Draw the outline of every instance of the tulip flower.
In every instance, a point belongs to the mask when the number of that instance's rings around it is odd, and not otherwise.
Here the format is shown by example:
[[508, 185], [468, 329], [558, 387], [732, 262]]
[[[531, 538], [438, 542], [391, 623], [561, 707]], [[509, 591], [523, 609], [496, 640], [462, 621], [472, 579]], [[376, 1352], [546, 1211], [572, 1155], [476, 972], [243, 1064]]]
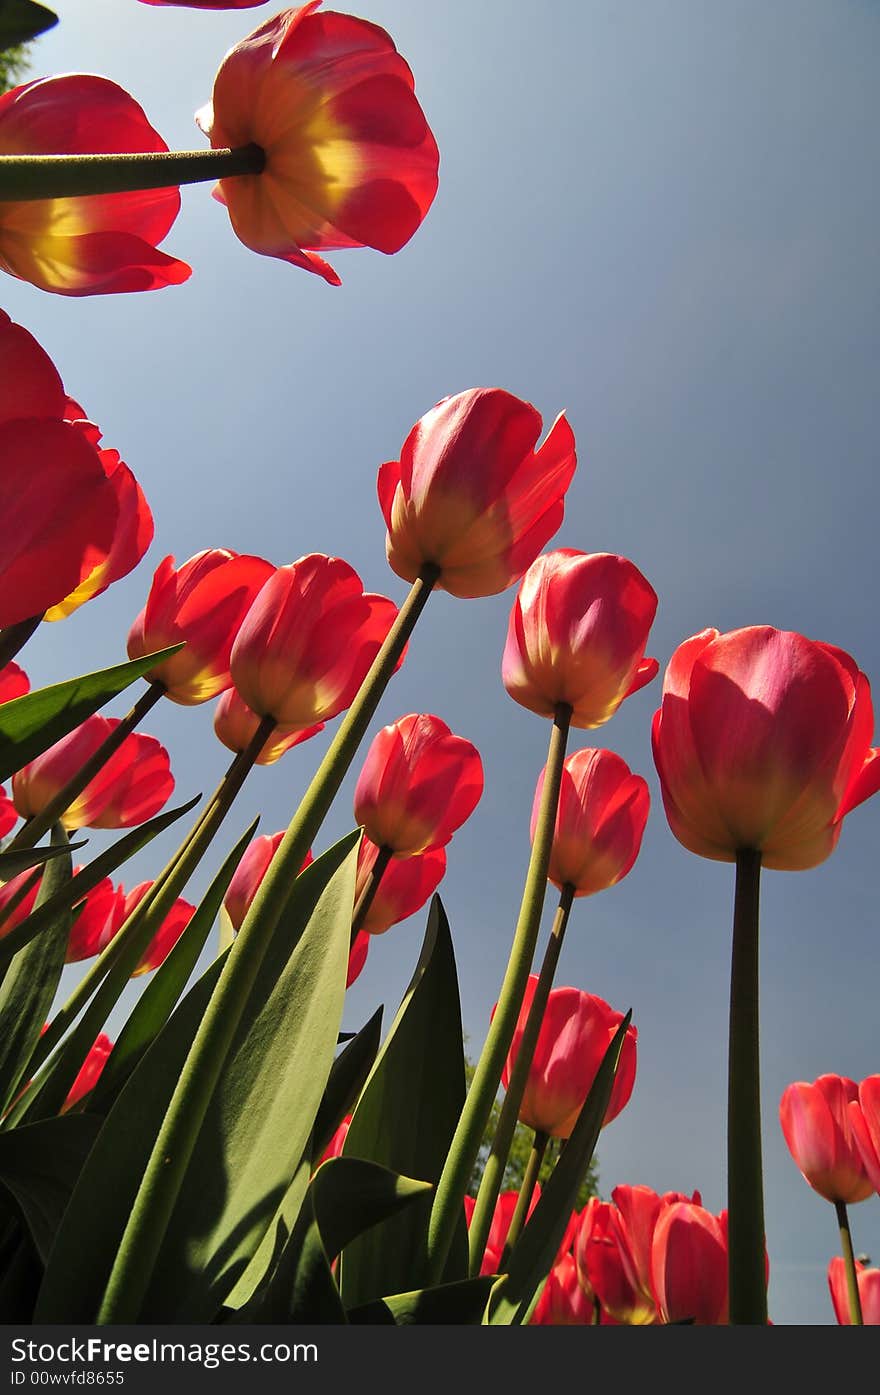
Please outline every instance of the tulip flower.
[[[284, 829], [272, 835], [262, 835], [254, 838], [245, 851], [231, 880], [224, 899], [224, 905], [234, 930], [238, 931], [250, 907], [275, 853], [284, 836]], [[314, 859], [309, 851], [299, 871], [304, 870]]]
[[844, 1077], [829, 1074], [819, 1077], [814, 1083], [796, 1082], [786, 1088], [780, 1101], [780, 1123], [790, 1152], [805, 1179], [813, 1189], [830, 1202], [848, 1204], [866, 1199], [875, 1190], [862, 1160], [853, 1125], [849, 1102], [858, 1100], [858, 1087], [855, 1082]]
[[[70, 935], [65, 956], [65, 963], [78, 962], [98, 955], [114, 937], [126, 918], [126, 895], [123, 887], [114, 888], [109, 876], [100, 882], [87, 893], [75, 918]], [[76, 867], [74, 875], [83, 869]]]
[[30, 683], [26, 673], [14, 661], [6, 664], [0, 671], [0, 705], [26, 694], [30, 691]]
[[595, 1317], [592, 1300], [580, 1285], [574, 1258], [569, 1254], [563, 1254], [550, 1271], [531, 1320], [531, 1325], [592, 1325]]
[[[0, 203], [0, 268], [47, 291], [73, 296], [149, 290], [182, 282], [190, 276], [190, 267], [157, 249], [179, 212], [180, 196], [176, 186], [152, 190]], [[149, 123], [139, 104], [127, 92], [105, 78], [80, 73], [31, 81], [0, 96], [0, 155], [24, 155], [167, 151], [167, 145]]]
[[795, 871], [815, 866], [829, 856], [839, 839], [843, 817], [880, 788], [880, 761], [871, 746], [873, 711], [868, 681], [845, 651], [763, 625], [722, 634], [711, 628], [682, 643], [673, 655], [665, 677], [661, 707], [654, 719], [653, 746], [667, 817], [674, 835], [691, 851], [715, 860], [734, 861], [739, 848], [758, 850], [764, 867]]
[[[260, 725], [260, 719], [249, 708], [234, 688], [229, 688], [219, 697], [214, 716], [214, 732], [225, 747], [235, 752], [244, 752], [256, 736]], [[263, 765], [273, 764], [289, 750], [323, 730], [324, 723], [319, 723], [303, 728], [290, 728], [276, 727], [256, 758], [256, 764]]]
[[453, 734], [442, 720], [430, 714], [410, 714], [383, 728], [372, 741], [354, 793], [354, 817], [373, 844], [390, 849], [395, 857], [404, 859], [449, 842], [455, 830], [471, 815], [483, 791], [483, 771], [479, 753], [469, 741]]
[[413, 582], [427, 564], [440, 570], [435, 586], [461, 598], [495, 595], [515, 583], [563, 522], [563, 499], [576, 467], [574, 436], [563, 413], [558, 416], [541, 446], [535, 449], [543, 426], [541, 416], [531, 404], [497, 388], [473, 389], [443, 399], [415, 424], [403, 445], [400, 459], [380, 466], [377, 492], [387, 528], [386, 552], [392, 569], [404, 579]]
[[412, 237], [428, 211], [437, 190], [438, 149], [415, 95], [413, 76], [388, 34], [376, 25], [341, 13], [317, 13], [321, 0], [311, 2], [272, 17], [228, 52], [216, 76], [211, 101], [196, 114], [196, 122], [215, 148], [258, 146], [265, 160], [261, 172], [220, 180], [214, 195], [227, 206], [235, 234], [253, 251], [287, 260], [338, 286], [340, 278], [318, 252], [368, 245], [388, 254], [398, 251]]
[[539, 715], [552, 717], [561, 703], [572, 708], [571, 724], [578, 728], [594, 728], [608, 721], [625, 698], [649, 682], [657, 672], [657, 660], [645, 659], [644, 650], [657, 607], [657, 595], [636, 567], [627, 559], [610, 554], [588, 554], [560, 548], [537, 559], [524, 575], [511, 613], [502, 666], [503, 685], [514, 700]]
[[350, 950], [347, 971], [346, 988], [350, 987], [359, 976], [365, 965], [370, 943], [370, 934], [361, 929], [356, 936]]
[[[584, 749], [569, 755], [564, 764], [548, 879], [561, 891], [566, 886], [573, 887], [576, 898], [590, 895], [616, 884], [631, 870], [639, 851], [650, 804], [648, 788], [644, 779], [631, 773], [625, 762], [610, 750]], [[534, 841], [545, 775], [543, 770], [539, 778], [532, 810], [531, 836]]]
[[[17, 926], [23, 922], [33, 909], [39, 889], [40, 876], [35, 877], [32, 868], [18, 874], [5, 883], [0, 884], [0, 939], [6, 935]], [[12, 910], [10, 905], [22, 892], [29, 882], [33, 883]]]
[[880, 1075], [872, 1075], [863, 1080], [858, 1088], [858, 1099], [849, 1103], [850, 1126], [866, 1173], [874, 1189], [880, 1194]]
[[605, 1311], [617, 1322], [632, 1325], [651, 1325], [659, 1320], [651, 1276], [652, 1245], [656, 1225], [663, 1208], [676, 1202], [701, 1205], [700, 1193], [695, 1191], [691, 1197], [675, 1192], [659, 1195], [647, 1186], [618, 1186], [613, 1190], [611, 1204], [592, 1199], [584, 1211], [575, 1244], [575, 1255], [582, 1285], [591, 1287]]
[[[880, 1269], [866, 1267], [857, 1261], [855, 1267], [857, 1275], [858, 1290], [864, 1325], [880, 1325]], [[848, 1293], [846, 1267], [843, 1259], [838, 1255], [830, 1261], [827, 1277], [836, 1318], [838, 1325], [852, 1325], [852, 1319]]]
[[95, 1086], [113, 1049], [113, 1042], [102, 1032], [95, 1041], [74, 1081], [62, 1107], [61, 1113], [66, 1112], [83, 1099]]
[[[442, 880], [446, 870], [446, 853], [441, 846], [404, 859], [392, 858], [385, 869], [360, 928], [372, 935], [380, 934], [417, 912], [434, 893]], [[356, 904], [368, 882], [380, 850], [365, 836], [359, 848], [355, 900]]]
[[[175, 787], [167, 751], [155, 738], [133, 731], [61, 816], [59, 821], [68, 829], [83, 827], [116, 828], [133, 826], [149, 819], [165, 805]], [[39, 814], [98, 749], [119, 724], [119, 719], [94, 714], [13, 776], [12, 789], [15, 806], [22, 818], [30, 818]]]
[[18, 819], [18, 815], [14, 805], [8, 796], [4, 786], [0, 785], [0, 838], [4, 837], [11, 831]]
[[[196, 907], [183, 899], [178, 897], [161, 924], [132, 974], [132, 978], [147, 973], [159, 967], [174, 947], [195, 913]], [[132, 888], [125, 897], [122, 925], [154, 885], [153, 881], [145, 881]]]
[[225, 549], [211, 549], [200, 552], [175, 569], [173, 556], [165, 557], [156, 570], [147, 602], [130, 629], [127, 646], [129, 658], [137, 658], [184, 641], [185, 647], [149, 671], [148, 681], [161, 684], [167, 697], [181, 705], [194, 705], [211, 699], [231, 685], [230, 654], [239, 629], [254, 600], [275, 571], [271, 564], [259, 557], [237, 554]]
[[652, 1284], [661, 1319], [665, 1323], [691, 1321], [698, 1325], [716, 1325], [727, 1321], [728, 1281], [727, 1237], [724, 1223], [700, 1205], [685, 1201], [678, 1201], [662, 1207], [653, 1232], [651, 1259]]
[[266, 0], [142, 0], [140, 2], [156, 6], [160, 5], [164, 6], [169, 5], [180, 7], [215, 10], [242, 9], [255, 7], [266, 3]]
[[[485, 1276], [498, 1273], [518, 1199], [517, 1190], [509, 1190], [501, 1193], [497, 1198], [480, 1270], [480, 1274]], [[470, 1225], [474, 1209], [474, 1198], [467, 1194], [464, 1199], [465, 1214], [468, 1225]], [[528, 1209], [529, 1217], [540, 1199], [541, 1191], [540, 1185], [536, 1184]]]
[[[606, 1052], [624, 1016], [614, 1011], [603, 999], [574, 988], [559, 988], [551, 991], [519, 1112], [520, 1120], [539, 1133], [568, 1139]], [[630, 1098], [635, 1080], [637, 1030], [629, 1025], [625, 1036], [618, 1069], [603, 1125], [608, 1124], [621, 1112]], [[519, 1047], [538, 979], [531, 974], [502, 1080], [506, 1088]]]
[[276, 570], [250, 608], [232, 648], [230, 670], [235, 687], [247, 705], [261, 717], [272, 717], [277, 725], [306, 727], [332, 718], [352, 703], [396, 616], [396, 607], [386, 598], [364, 592], [360, 577], [345, 561], [320, 554], [310, 554]]
[[321, 1157], [319, 1164], [342, 1155], [343, 1146], [350, 1126], [353, 1115], [348, 1113], [335, 1131]]

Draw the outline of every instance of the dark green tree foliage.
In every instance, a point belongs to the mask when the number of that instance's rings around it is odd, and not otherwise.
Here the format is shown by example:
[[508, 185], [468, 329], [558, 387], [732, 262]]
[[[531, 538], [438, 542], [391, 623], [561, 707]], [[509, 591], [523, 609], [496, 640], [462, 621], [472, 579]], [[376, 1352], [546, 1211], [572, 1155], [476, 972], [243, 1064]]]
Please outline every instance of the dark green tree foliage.
[[22, 81], [29, 62], [29, 45], [22, 44], [7, 49], [0, 53], [0, 95], [17, 85]]

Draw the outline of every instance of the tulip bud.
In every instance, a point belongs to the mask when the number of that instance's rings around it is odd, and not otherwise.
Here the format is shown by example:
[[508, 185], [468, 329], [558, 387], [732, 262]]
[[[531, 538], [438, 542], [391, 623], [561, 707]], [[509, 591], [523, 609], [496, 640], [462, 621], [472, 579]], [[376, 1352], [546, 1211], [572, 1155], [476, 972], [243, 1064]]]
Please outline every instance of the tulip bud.
[[[224, 905], [234, 930], [239, 930], [276, 852], [284, 836], [285, 829], [271, 835], [262, 835], [254, 838], [245, 851], [231, 880], [224, 899]], [[300, 869], [300, 873], [314, 860], [310, 850]]]
[[[639, 852], [650, 803], [647, 784], [641, 777], [633, 775], [624, 761], [610, 750], [583, 749], [574, 753], [564, 762], [548, 878], [561, 891], [566, 884], [572, 886], [577, 897], [589, 895], [608, 888], [624, 878], [631, 869]], [[534, 841], [545, 774], [542, 770], [537, 784], [531, 819], [531, 836]]]
[[[518, 1199], [518, 1191], [510, 1190], [498, 1194], [481, 1264], [480, 1275], [487, 1276], [500, 1272], [501, 1261]], [[474, 1198], [466, 1194], [464, 1199], [465, 1215], [468, 1226], [470, 1226], [475, 1204]], [[540, 1184], [536, 1184], [528, 1207], [527, 1219], [530, 1217], [540, 1198], [541, 1192]]]
[[[392, 858], [385, 869], [360, 928], [373, 935], [382, 933], [417, 912], [434, 893], [442, 880], [446, 870], [446, 854], [441, 846], [404, 859]], [[355, 904], [365, 888], [380, 850], [365, 836], [359, 850], [358, 859]]]
[[68, 1111], [88, 1094], [95, 1086], [113, 1049], [113, 1042], [102, 1032], [95, 1041], [74, 1081], [61, 1109], [62, 1113]]
[[[139, 976], [158, 968], [174, 947], [195, 913], [196, 907], [179, 897], [169, 910], [131, 976]], [[131, 889], [126, 896], [122, 925], [155, 884], [151, 881], [145, 881]]]
[[[219, 697], [214, 716], [214, 730], [219, 740], [229, 749], [237, 753], [246, 750], [257, 733], [261, 720], [247, 706], [234, 687], [230, 687]], [[323, 730], [324, 722], [304, 728], [275, 727], [257, 757], [256, 764], [266, 765], [275, 763], [284, 753]]]
[[351, 986], [361, 973], [365, 965], [370, 943], [370, 934], [361, 929], [356, 936], [350, 950], [347, 970], [346, 989]]
[[863, 1163], [853, 1128], [850, 1102], [858, 1100], [858, 1085], [846, 1077], [829, 1074], [819, 1077], [814, 1083], [794, 1082], [785, 1089], [780, 1102], [780, 1123], [790, 1152], [805, 1179], [819, 1194], [832, 1203], [854, 1203], [870, 1197], [874, 1189]]
[[653, 1233], [651, 1270], [653, 1287], [661, 1319], [665, 1323], [692, 1322], [698, 1325], [715, 1325], [727, 1322], [728, 1286], [728, 1251], [726, 1229], [721, 1220], [697, 1204], [681, 1201], [662, 1207]]
[[[126, 918], [126, 896], [123, 887], [115, 888], [109, 877], [104, 879], [89, 891], [78, 909], [71, 931], [65, 956], [65, 963], [77, 962], [98, 955], [114, 937]], [[76, 867], [74, 874], [83, 869]]]

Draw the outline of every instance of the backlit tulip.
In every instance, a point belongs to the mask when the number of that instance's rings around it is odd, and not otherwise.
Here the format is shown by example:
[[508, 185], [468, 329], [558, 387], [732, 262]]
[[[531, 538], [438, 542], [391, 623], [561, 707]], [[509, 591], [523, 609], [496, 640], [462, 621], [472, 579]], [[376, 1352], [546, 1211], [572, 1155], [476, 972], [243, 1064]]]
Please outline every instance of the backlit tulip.
[[113, 1043], [103, 1032], [95, 1041], [74, 1081], [62, 1107], [62, 1113], [70, 1109], [87, 1095], [95, 1086], [113, 1049]]
[[722, 634], [711, 628], [682, 643], [673, 655], [665, 676], [661, 708], [654, 717], [653, 746], [667, 817], [674, 835], [691, 851], [715, 860], [734, 861], [738, 849], [759, 850], [763, 866], [786, 870], [810, 868], [829, 856], [838, 840], [844, 815], [880, 788], [880, 761], [872, 748], [873, 714], [869, 683], [850, 656], [835, 647], [761, 625]]
[[30, 689], [30, 683], [26, 673], [16, 662], [8, 662], [0, 671], [0, 704], [13, 700], [28, 693]]
[[33, 869], [27, 869], [4, 883], [0, 884], [0, 939], [6, 935], [23, 921], [32, 911], [38, 894], [40, 877], [34, 878], [33, 884], [14, 909], [8, 908], [33, 876]]
[[672, 1202], [661, 1209], [653, 1234], [651, 1271], [653, 1288], [661, 1319], [665, 1323], [692, 1321], [698, 1325], [715, 1325], [727, 1322], [728, 1284], [728, 1251], [726, 1230], [723, 1221], [692, 1201]]
[[[648, 788], [644, 779], [631, 773], [626, 763], [610, 750], [584, 749], [569, 755], [564, 764], [548, 877], [560, 890], [566, 885], [572, 886], [578, 898], [603, 890], [622, 880], [633, 866], [639, 851], [650, 804]], [[531, 819], [531, 836], [534, 841], [545, 774], [543, 770], [537, 784]]]
[[863, 1080], [858, 1088], [858, 1099], [849, 1103], [850, 1125], [866, 1172], [875, 1190], [880, 1194], [880, 1075], [872, 1075]]
[[536, 559], [524, 576], [511, 613], [502, 666], [503, 683], [509, 695], [526, 708], [543, 716], [553, 717], [559, 703], [572, 707], [571, 724], [578, 728], [595, 728], [608, 720], [625, 698], [646, 684], [657, 673], [657, 660], [645, 659], [644, 652], [657, 604], [656, 592], [628, 559], [610, 554], [588, 554], [560, 548]]
[[[98, 955], [113, 938], [125, 920], [126, 895], [123, 886], [115, 887], [109, 877], [99, 882], [86, 896], [75, 918], [68, 942], [65, 958], [66, 963], [78, 962]], [[83, 869], [75, 868], [75, 873]]]
[[[862, 1316], [864, 1325], [880, 1325], [880, 1269], [866, 1267], [857, 1261], [855, 1265]], [[836, 1318], [838, 1325], [851, 1325], [852, 1320], [848, 1293], [845, 1261], [838, 1255], [830, 1261], [827, 1277]]]
[[[73, 296], [149, 290], [185, 281], [191, 268], [157, 249], [177, 216], [181, 202], [177, 187], [152, 190], [0, 203], [0, 268], [45, 290]], [[119, 86], [101, 76], [70, 74], [31, 81], [0, 96], [0, 151], [1, 155], [136, 152], [162, 152], [168, 149], [135, 100]]]
[[854, 1203], [869, 1197], [874, 1189], [864, 1165], [854, 1132], [849, 1105], [858, 1098], [858, 1086], [853, 1080], [828, 1073], [812, 1083], [794, 1082], [785, 1089], [780, 1102], [780, 1122], [790, 1153], [805, 1179], [819, 1194], [832, 1203]]
[[[382, 933], [420, 910], [437, 889], [446, 872], [446, 852], [441, 846], [405, 859], [392, 858], [386, 867], [361, 926], [362, 930], [374, 935]], [[359, 848], [355, 902], [364, 890], [380, 850], [365, 836]]]
[[271, 564], [262, 558], [213, 548], [198, 553], [175, 569], [173, 556], [165, 557], [156, 570], [147, 602], [130, 629], [127, 645], [129, 658], [137, 658], [184, 641], [186, 646], [148, 672], [148, 681], [161, 683], [167, 696], [181, 705], [193, 705], [209, 700], [231, 685], [230, 652], [242, 623], [257, 595], [275, 571]]
[[605, 1311], [618, 1322], [633, 1325], [651, 1325], [659, 1320], [651, 1277], [651, 1262], [654, 1231], [662, 1209], [675, 1202], [701, 1203], [700, 1192], [694, 1192], [692, 1198], [676, 1192], [659, 1195], [647, 1186], [622, 1185], [613, 1189], [611, 1203], [591, 1199], [584, 1211], [575, 1244], [575, 1256], [582, 1283], [592, 1288]]
[[350, 950], [347, 969], [346, 988], [350, 987], [359, 976], [365, 966], [370, 944], [370, 934], [361, 929], [356, 936]]
[[437, 189], [438, 149], [415, 95], [413, 76], [386, 31], [366, 21], [334, 12], [318, 13], [320, 0], [283, 10], [229, 50], [216, 77], [211, 101], [195, 117], [214, 148], [258, 146], [266, 159], [261, 173], [220, 180], [214, 195], [227, 206], [235, 233], [251, 250], [286, 260], [339, 285], [339, 276], [318, 252], [368, 245], [387, 253], [396, 252], [412, 237], [428, 211]]
[[563, 1254], [550, 1271], [531, 1320], [531, 1325], [592, 1325], [594, 1318], [593, 1302], [580, 1285], [574, 1258], [569, 1254]]
[[[105, 828], [129, 827], [144, 822], [161, 810], [175, 788], [168, 753], [157, 739], [133, 731], [61, 816], [60, 822], [68, 829], [84, 827]], [[17, 810], [25, 819], [39, 814], [96, 751], [119, 724], [119, 719], [94, 714], [13, 776], [12, 793]]]
[[386, 597], [365, 593], [359, 576], [344, 560], [319, 554], [310, 554], [276, 570], [253, 603], [233, 645], [230, 666], [233, 682], [246, 704], [261, 717], [271, 716], [278, 725], [306, 727], [332, 718], [351, 704], [398, 612]]
[[14, 805], [8, 796], [4, 786], [0, 786], [0, 838], [5, 837], [14, 826], [18, 819], [18, 815]]
[[[246, 850], [231, 880], [224, 899], [224, 905], [233, 927], [236, 932], [243, 922], [276, 851], [284, 836], [284, 829], [272, 835], [262, 835], [253, 839]], [[299, 870], [303, 870], [314, 860], [310, 851]]]
[[[260, 720], [250, 709], [234, 688], [228, 688], [219, 698], [214, 715], [214, 730], [221, 743], [232, 751], [239, 752], [246, 750], [259, 729]], [[304, 728], [290, 728], [276, 727], [262, 748], [255, 763], [262, 765], [274, 764], [284, 753], [323, 730], [323, 722]]]
[[[520, 1120], [534, 1130], [561, 1138], [569, 1138], [606, 1052], [624, 1017], [602, 999], [577, 989], [565, 987], [550, 992], [519, 1113]], [[631, 1024], [626, 1031], [616, 1077], [602, 1127], [619, 1115], [630, 1098], [635, 1080], [637, 1030]], [[531, 974], [502, 1078], [505, 1088], [518, 1050], [537, 985], [537, 976]]]
[[[177, 898], [156, 932], [133, 973], [132, 978], [152, 971], [160, 966], [175, 945], [195, 913], [196, 907], [181, 898]], [[123, 924], [155, 884], [151, 881], [146, 881], [131, 889], [125, 898]]]
[[381, 729], [373, 739], [356, 785], [354, 796], [354, 818], [375, 845], [390, 848], [395, 857], [405, 858], [449, 842], [455, 830], [471, 815], [483, 791], [483, 771], [479, 753], [469, 741], [453, 734], [442, 720], [430, 714], [410, 714]]
[[[491, 1224], [486, 1243], [480, 1273], [484, 1276], [498, 1273], [511, 1224], [518, 1200], [518, 1193], [515, 1189], [500, 1193], [496, 1201]], [[468, 1195], [464, 1199], [466, 1222], [470, 1226], [474, 1207], [474, 1198]], [[528, 1209], [527, 1220], [531, 1215], [540, 1198], [541, 1192], [540, 1184], [536, 1184]]]
[[351, 1122], [353, 1115], [348, 1113], [343, 1119], [331, 1138], [320, 1159], [321, 1163], [342, 1155], [342, 1150]]
[[564, 415], [560, 413], [540, 447], [536, 448], [542, 429], [542, 418], [534, 406], [498, 388], [470, 389], [442, 400], [417, 422], [404, 443], [399, 460], [381, 465], [378, 480], [379, 500], [387, 527], [386, 550], [391, 568], [405, 580], [414, 581], [428, 563], [441, 569], [436, 586], [460, 598], [486, 596], [502, 592], [519, 578], [563, 522], [563, 499], [576, 467], [574, 436]]

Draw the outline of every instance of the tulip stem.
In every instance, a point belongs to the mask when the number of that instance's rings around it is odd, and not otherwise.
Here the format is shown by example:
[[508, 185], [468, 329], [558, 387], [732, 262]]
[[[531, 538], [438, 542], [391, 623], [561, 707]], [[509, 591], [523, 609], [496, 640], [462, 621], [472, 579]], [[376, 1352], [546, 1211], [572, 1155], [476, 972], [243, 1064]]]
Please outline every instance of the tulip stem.
[[209, 1103], [224, 1069], [254, 982], [291, 894], [297, 874], [365, 734], [416, 623], [440, 574], [439, 568], [427, 563], [412, 588], [326, 753], [277, 850], [236, 937], [184, 1065], [148, 1163], [124, 1233], [97, 1318], [99, 1324], [137, 1321]]
[[353, 946], [356, 938], [371, 907], [383, 876], [388, 866], [392, 856], [392, 848], [383, 845], [379, 850], [377, 856], [366, 883], [354, 906], [351, 931], [351, 945]]
[[34, 616], [0, 630], [0, 670], [12, 660], [25, 645], [38, 628], [43, 619], [43, 613]]
[[526, 1219], [549, 1140], [549, 1136], [546, 1132], [536, 1131], [509, 1229], [499, 1265], [499, 1272], [504, 1272], [511, 1253], [518, 1239]]
[[120, 747], [128, 736], [164, 694], [162, 684], [151, 683], [148, 688], [80, 769], [45, 806], [24, 825], [10, 843], [9, 850], [32, 848], [54, 823], [59, 822], [62, 816]]
[[540, 804], [526, 880], [512, 946], [498, 1001], [434, 1197], [428, 1232], [428, 1285], [441, 1282], [469, 1180], [479, 1153], [480, 1145], [500, 1083], [506, 1056], [511, 1046], [527, 984], [539, 932], [555, 827], [564, 759], [572, 712], [570, 704], [558, 703], [555, 712]]
[[767, 1324], [763, 1198], [759, 1053], [759, 897], [761, 852], [753, 849], [739, 849], [736, 855], [736, 877], [730, 1003], [728, 1118], [728, 1187], [730, 1324]]
[[846, 1273], [851, 1325], [864, 1325], [853, 1249], [846, 1203], [837, 1200], [835, 1204]]
[[525, 1090], [560, 953], [574, 896], [574, 887], [567, 883], [562, 890], [535, 992], [524, 1029], [478, 1192], [469, 1228], [470, 1273], [473, 1277], [479, 1275], [496, 1203], [500, 1192]]
[[99, 195], [171, 187], [233, 176], [260, 174], [265, 167], [265, 152], [258, 145], [250, 144], [239, 148], [177, 152], [17, 155], [0, 155], [0, 203]]

